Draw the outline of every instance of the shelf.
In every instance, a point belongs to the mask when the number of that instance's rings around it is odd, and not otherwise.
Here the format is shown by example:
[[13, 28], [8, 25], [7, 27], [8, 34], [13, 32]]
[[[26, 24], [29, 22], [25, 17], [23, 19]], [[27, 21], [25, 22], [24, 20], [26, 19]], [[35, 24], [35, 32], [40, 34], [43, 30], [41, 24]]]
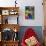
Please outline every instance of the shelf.
[[13, 41], [11, 42], [2, 42], [3, 44], [3, 46], [18, 46], [18, 42], [16, 40], [15, 42]]
[[2, 16], [2, 24], [18, 24], [18, 16], [12, 15], [8, 16]]
[[20, 41], [18, 40], [14, 41], [10, 40], [11, 41], [2, 41], [5, 43], [13, 43], [14, 42], [15, 43]]
[[0, 24], [18, 24], [18, 20], [19, 14], [19, 7], [0, 7], [0, 17], [1, 15], [0, 20], [1, 21]]
[[1, 29], [2, 30], [6, 28], [9, 28], [13, 30], [14, 32], [14, 29], [18, 29], [16, 30], [19, 31], [20, 27], [18, 24], [2, 24], [0, 25]]
[[[19, 17], [19, 7], [0, 7], [0, 32], [1, 32], [0, 37], [1, 37], [0, 42], [1, 43], [0, 46], [18, 46], [18, 42], [20, 41], [18, 39], [16, 40], [16, 38], [18, 38], [18, 32], [20, 28], [19, 24], [18, 24], [18, 17]], [[7, 34], [7, 39], [5, 35]], [[6, 31], [6, 34], [5, 34], [5, 31]], [[15, 35], [17, 36], [15, 37]], [[1, 36], [4, 36], [4, 37]], [[15, 38], [15, 41], [14, 38]], [[11, 29], [9, 30], [9, 29]], [[7, 33], [8, 32], [8, 33]], [[12, 32], [12, 33], [11, 32]], [[11, 34], [10, 33], [11, 33]], [[5, 34], [5, 35], [4, 34]], [[5, 37], [5, 38], [4, 38]], [[6, 39], [5, 38], [6, 38]], [[8, 41], [7, 41], [8, 40]]]

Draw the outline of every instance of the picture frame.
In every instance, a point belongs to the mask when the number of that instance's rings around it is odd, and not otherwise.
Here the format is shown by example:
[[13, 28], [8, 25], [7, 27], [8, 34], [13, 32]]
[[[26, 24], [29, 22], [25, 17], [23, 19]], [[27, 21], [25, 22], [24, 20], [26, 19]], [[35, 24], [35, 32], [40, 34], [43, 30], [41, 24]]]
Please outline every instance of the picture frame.
[[9, 15], [9, 10], [2, 10], [2, 15]]
[[25, 19], [32, 19], [32, 21], [35, 17], [34, 12], [35, 9], [34, 6], [25, 6]]

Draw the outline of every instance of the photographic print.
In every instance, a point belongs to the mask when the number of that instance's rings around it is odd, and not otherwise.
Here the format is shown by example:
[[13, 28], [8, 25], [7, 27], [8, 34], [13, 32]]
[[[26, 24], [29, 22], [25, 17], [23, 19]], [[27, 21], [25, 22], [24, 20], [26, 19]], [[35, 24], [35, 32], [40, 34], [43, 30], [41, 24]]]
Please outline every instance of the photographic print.
[[34, 6], [25, 6], [25, 19], [34, 19]]
[[9, 15], [9, 10], [2, 10], [2, 15]]

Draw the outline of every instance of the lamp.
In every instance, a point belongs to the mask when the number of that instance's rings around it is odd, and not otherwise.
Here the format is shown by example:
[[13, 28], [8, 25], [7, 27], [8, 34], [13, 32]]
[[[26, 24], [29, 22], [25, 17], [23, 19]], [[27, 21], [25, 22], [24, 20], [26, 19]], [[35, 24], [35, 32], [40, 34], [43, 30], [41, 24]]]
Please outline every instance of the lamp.
[[18, 0], [15, 0], [15, 8], [17, 3], [16, 1]]

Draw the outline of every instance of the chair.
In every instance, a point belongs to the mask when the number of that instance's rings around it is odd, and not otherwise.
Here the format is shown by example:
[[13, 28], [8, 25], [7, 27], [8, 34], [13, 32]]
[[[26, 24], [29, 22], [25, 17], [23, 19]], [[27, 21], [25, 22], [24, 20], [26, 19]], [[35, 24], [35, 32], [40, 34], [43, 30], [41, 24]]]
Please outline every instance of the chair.
[[[29, 42], [28, 41], [32, 40], [30, 38], [32, 38], [33, 35], [34, 38], [36, 38], [37, 41], [37, 44], [34, 45], [34, 46], [41, 46], [41, 44], [39, 43], [39, 40], [37, 39], [37, 35], [36, 32], [34, 32], [34, 30], [32, 28], [29, 28], [26, 31], [23, 38], [22, 38], [21, 46], [27, 46], [28, 45], [28, 46], [31, 46], [31, 42], [30, 42], [30, 45], [28, 44]], [[26, 39], [27, 41], [25, 42]], [[27, 39], [28, 39], [28, 40]], [[30, 40], [29, 40], [30, 39]], [[33, 41], [32, 41], [33, 42]]]

